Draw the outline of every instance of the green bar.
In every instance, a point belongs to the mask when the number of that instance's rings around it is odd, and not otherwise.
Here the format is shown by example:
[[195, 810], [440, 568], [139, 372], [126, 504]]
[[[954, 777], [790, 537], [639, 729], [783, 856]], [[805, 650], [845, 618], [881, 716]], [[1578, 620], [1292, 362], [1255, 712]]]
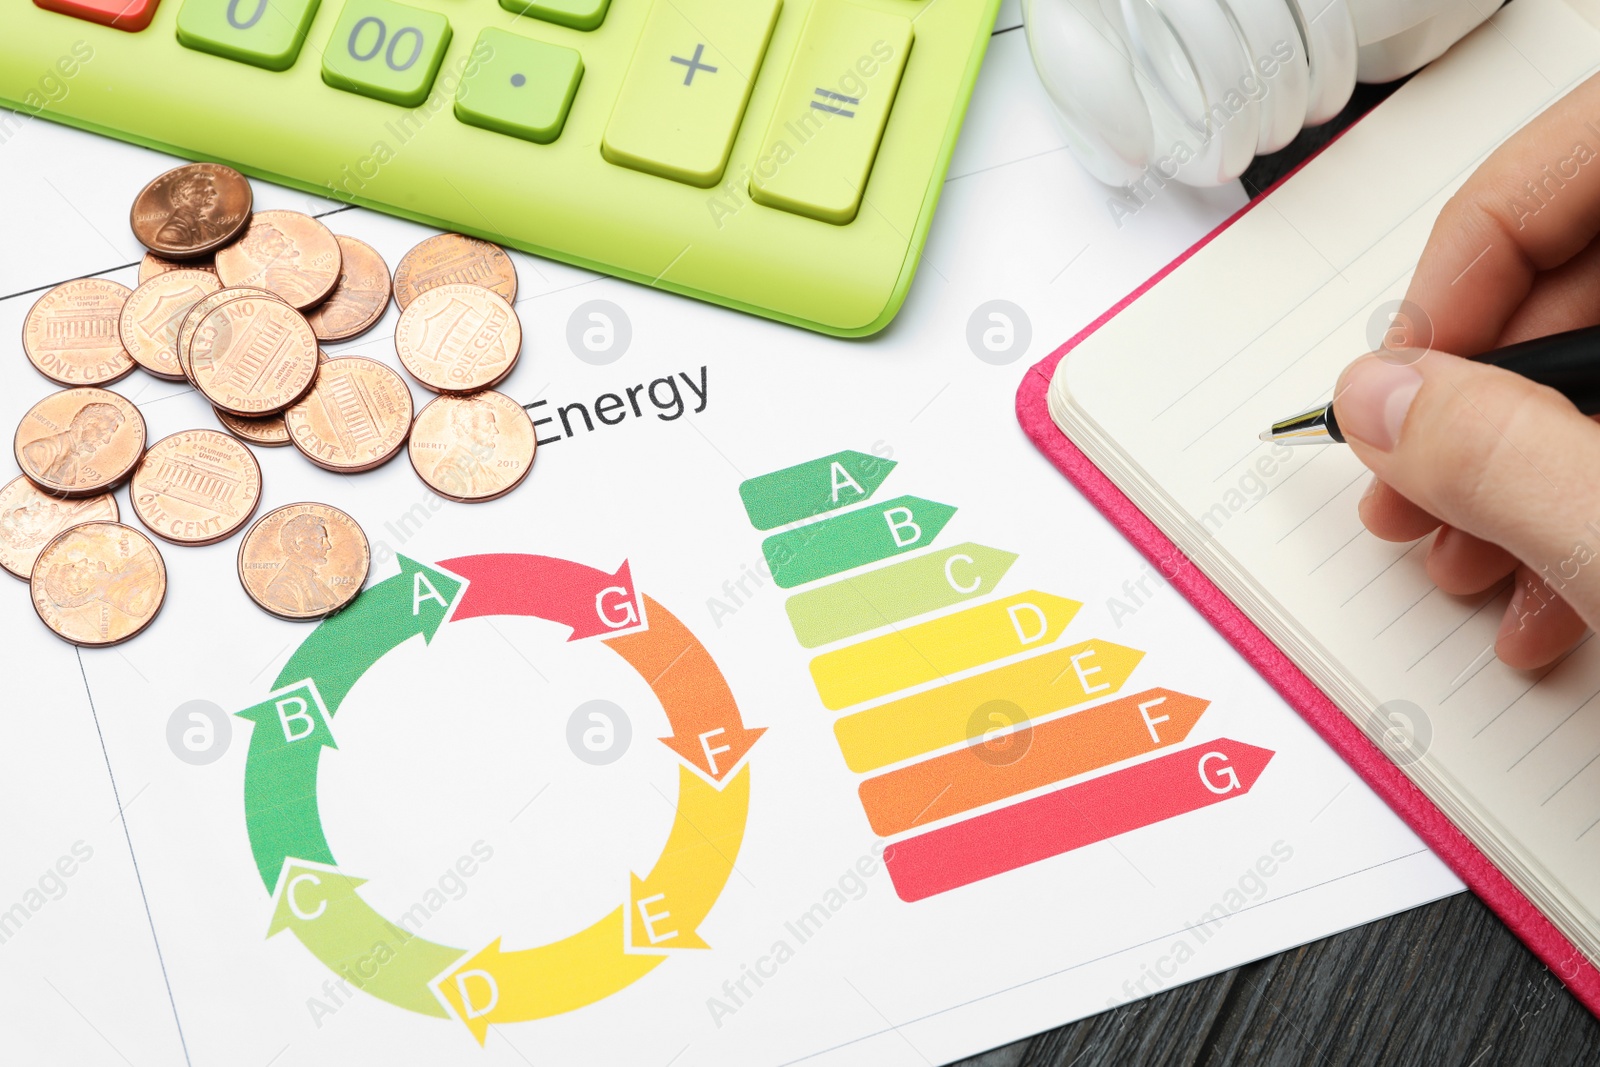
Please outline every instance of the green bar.
[[866, 502], [882, 484], [896, 464], [892, 459], [847, 450], [746, 480], [738, 488], [749, 517], [756, 530], [765, 530], [821, 515], [840, 508]]
[[887, 502], [843, 514], [772, 535], [763, 542], [763, 552], [777, 586], [790, 588], [929, 545], [956, 511], [955, 507], [913, 496], [903, 496]]
[[897, 563], [791, 596], [785, 605], [798, 640], [805, 648], [813, 648], [991, 593], [1017, 558], [1016, 554], [973, 543], [965, 543]]

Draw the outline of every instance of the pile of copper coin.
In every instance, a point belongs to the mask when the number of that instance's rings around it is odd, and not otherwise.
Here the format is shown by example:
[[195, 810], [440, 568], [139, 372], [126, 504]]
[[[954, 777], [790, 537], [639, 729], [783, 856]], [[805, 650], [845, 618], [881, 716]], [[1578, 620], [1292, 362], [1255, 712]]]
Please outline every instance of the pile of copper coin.
[[[466, 503], [495, 499], [519, 485], [532, 467], [536, 434], [523, 406], [492, 389], [512, 372], [521, 350], [514, 265], [499, 246], [455, 234], [438, 234], [410, 250], [393, 274], [376, 250], [299, 212], [255, 211], [249, 181], [229, 167], [203, 163], [181, 166], [156, 178], [136, 198], [130, 217], [133, 233], [146, 248], [135, 289], [94, 277], [65, 282], [42, 295], [25, 318], [22, 343], [31, 365], [63, 389], [35, 403], [16, 430], [14, 450], [22, 475], [0, 489], [0, 567], [30, 582], [33, 604], [49, 629], [76, 645], [110, 645], [132, 637], [151, 623], [165, 598], [167, 569], [154, 540], [122, 519], [113, 490], [127, 481], [131, 508], [144, 528], [172, 545], [209, 545], [229, 538], [249, 524], [263, 498], [261, 469], [249, 447], [292, 446], [317, 466], [346, 475], [375, 469], [406, 449], [416, 473], [437, 495]], [[250, 598], [269, 613], [292, 620], [319, 619], [346, 606], [363, 589], [371, 559], [368, 541], [354, 518], [326, 503], [298, 502], [271, 511], [251, 525], [240, 543], [236, 574]], [[175, 382], [186, 381], [209, 401], [221, 428], [195, 427], [149, 443], [140, 409], [107, 386], [138, 370]], [[392, 296], [401, 311], [394, 339], [400, 366], [437, 397], [414, 413], [410, 387], [397, 369], [365, 356], [329, 357], [319, 346], [356, 337], [380, 321]]]

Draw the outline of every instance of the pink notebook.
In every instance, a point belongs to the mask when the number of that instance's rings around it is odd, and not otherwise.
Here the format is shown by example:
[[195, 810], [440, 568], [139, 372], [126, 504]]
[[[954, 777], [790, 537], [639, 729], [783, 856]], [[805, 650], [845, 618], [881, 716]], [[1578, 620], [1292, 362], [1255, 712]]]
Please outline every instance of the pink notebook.
[[[1600, 1016], [1600, 972], [1594, 965], [1600, 884], [1600, 762], [1600, 652], [1586, 646], [1540, 677], [1511, 671], [1483, 651], [1498, 625], [1503, 593], [1466, 601], [1436, 593], [1420, 569], [1421, 546], [1386, 546], [1360, 531], [1354, 504], [1366, 480], [1348, 452], [1288, 456], [1250, 445], [1256, 428], [1326, 397], [1327, 388], [1404, 286], [1438, 209], [1487, 151], [1587, 75], [1600, 48], [1600, 25], [1586, 3], [1522, 0], [1408, 84], [1331, 146], [1218, 228], [1025, 374], [1016, 399], [1019, 420], [1037, 446], [1561, 979], [1588, 1008]], [[1390, 705], [1416, 708], [1432, 738], [1401, 768], [1378, 744]], [[1377, 188], [1369, 178], [1382, 161], [1417, 159]], [[1538, 79], [1523, 77], [1532, 45], [1542, 64]]]

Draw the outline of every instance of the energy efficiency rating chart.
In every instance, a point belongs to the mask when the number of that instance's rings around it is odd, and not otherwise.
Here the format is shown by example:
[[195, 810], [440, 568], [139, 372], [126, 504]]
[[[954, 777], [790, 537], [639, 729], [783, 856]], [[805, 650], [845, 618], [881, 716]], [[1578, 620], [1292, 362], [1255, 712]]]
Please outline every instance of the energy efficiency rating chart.
[[902, 901], [920, 900], [1249, 793], [1275, 753], [1226, 738], [1182, 748], [1210, 704], [1206, 699], [1158, 686], [1121, 696], [1146, 653], [1092, 635], [1080, 640], [1065, 635], [1082, 602], [1038, 589], [995, 596], [1018, 555], [972, 542], [941, 549], [932, 544], [958, 511], [954, 506], [910, 494], [872, 503], [897, 463], [890, 458], [846, 450], [746, 480], [738, 489], [752, 526], [765, 533], [762, 552], [777, 586], [793, 590], [785, 609], [801, 647], [821, 650], [809, 665], [822, 707], [838, 713], [833, 730], [848, 769], [862, 775], [858, 795], [872, 830], [889, 841], [883, 859]]
[[[639, 980], [677, 951], [707, 949], [697, 929], [715, 906], [741, 849], [749, 806], [751, 773], [745, 758], [765, 730], [747, 726], [721, 672], [699, 640], [669, 611], [635, 588], [627, 562], [613, 573], [545, 555], [493, 554], [455, 558], [431, 567], [400, 556], [400, 572], [366, 590], [348, 609], [323, 621], [290, 656], [267, 699], [236, 714], [252, 723], [244, 783], [245, 821], [255, 862], [273, 902], [267, 937], [287, 930], [334, 973], [367, 994], [418, 1014], [458, 1019], [482, 1045], [490, 1025], [549, 1017], [602, 1000]], [[618, 872], [616, 907], [589, 927], [549, 944], [508, 948], [496, 937], [479, 946], [453, 947], [429, 941], [375, 911], [362, 897], [363, 877], [340, 867], [324, 834], [316, 791], [323, 749], [338, 747], [333, 728], [339, 708], [359, 679], [391, 651], [419, 636], [430, 644], [442, 625], [501, 615], [533, 616], [570, 628], [569, 641], [600, 639], [652, 688], [673, 731], [661, 740], [680, 760], [675, 815], [663, 851], [649, 873]]]

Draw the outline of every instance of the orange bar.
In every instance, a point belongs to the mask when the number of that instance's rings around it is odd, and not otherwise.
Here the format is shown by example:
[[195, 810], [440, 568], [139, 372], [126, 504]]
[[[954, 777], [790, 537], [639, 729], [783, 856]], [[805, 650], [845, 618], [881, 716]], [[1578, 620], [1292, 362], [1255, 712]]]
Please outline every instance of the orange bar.
[[[1210, 702], [1160, 687], [1104, 703], [1038, 725], [1025, 725], [1012, 733], [994, 734], [973, 745], [863, 781], [859, 788], [860, 797], [874, 831], [882, 836], [892, 835], [1183, 741]], [[996, 730], [1012, 724], [996, 721]]]

